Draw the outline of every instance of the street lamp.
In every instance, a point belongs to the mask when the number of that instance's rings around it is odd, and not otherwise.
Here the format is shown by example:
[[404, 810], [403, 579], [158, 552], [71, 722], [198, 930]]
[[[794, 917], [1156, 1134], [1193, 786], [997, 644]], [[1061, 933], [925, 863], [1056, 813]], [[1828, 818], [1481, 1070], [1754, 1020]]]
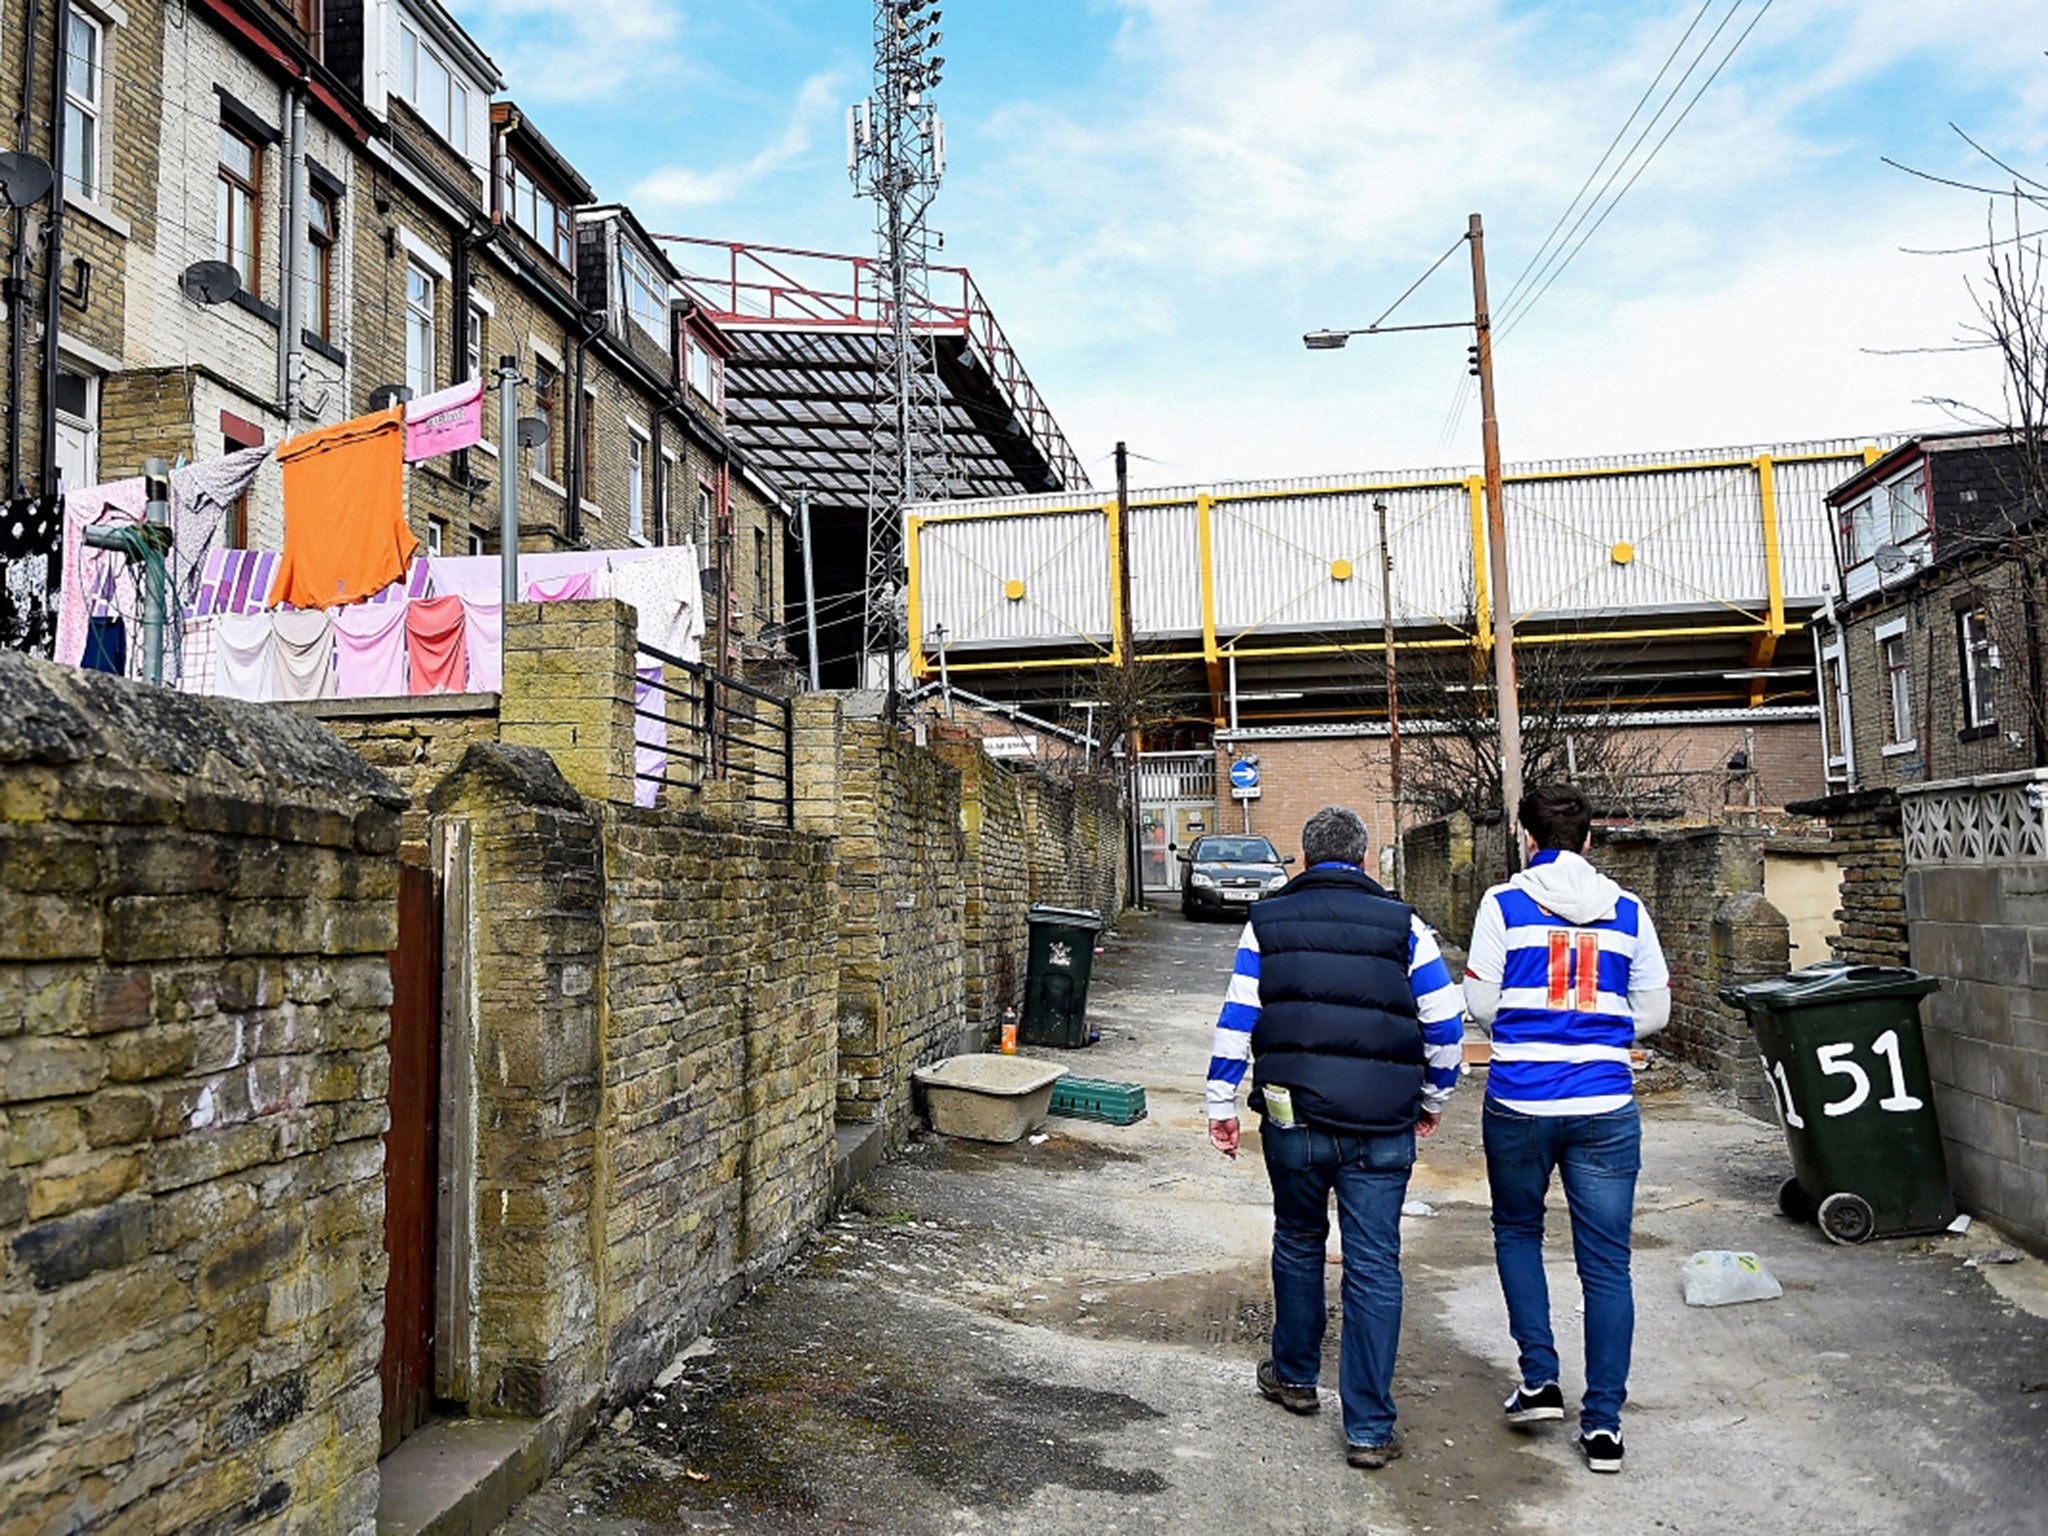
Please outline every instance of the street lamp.
[[1475, 313], [1470, 321], [1394, 326], [1380, 324], [1457, 249], [1457, 242], [1374, 323], [1364, 328], [1315, 330], [1304, 334], [1304, 345], [1311, 350], [1341, 350], [1352, 336], [1396, 332], [1471, 328], [1476, 340], [1470, 349], [1472, 370], [1479, 380], [1482, 411], [1482, 435], [1498, 726], [1501, 738], [1501, 764], [1507, 858], [1512, 869], [1521, 863], [1518, 812], [1522, 791], [1522, 761], [1512, 613], [1509, 597], [1502, 480], [1492, 366], [1492, 342], [1484, 260], [1482, 220], [1472, 213], [1463, 241], [1470, 249]]

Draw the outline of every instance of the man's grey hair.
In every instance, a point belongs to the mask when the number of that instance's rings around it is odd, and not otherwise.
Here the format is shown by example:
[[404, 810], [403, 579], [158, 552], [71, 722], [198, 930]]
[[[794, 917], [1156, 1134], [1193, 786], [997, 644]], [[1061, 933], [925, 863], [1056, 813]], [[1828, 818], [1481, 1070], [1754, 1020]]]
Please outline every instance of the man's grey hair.
[[1303, 862], [1312, 867], [1320, 863], [1338, 862], [1356, 866], [1362, 864], [1368, 847], [1368, 832], [1363, 820], [1351, 809], [1335, 805], [1324, 807], [1312, 816], [1302, 831]]

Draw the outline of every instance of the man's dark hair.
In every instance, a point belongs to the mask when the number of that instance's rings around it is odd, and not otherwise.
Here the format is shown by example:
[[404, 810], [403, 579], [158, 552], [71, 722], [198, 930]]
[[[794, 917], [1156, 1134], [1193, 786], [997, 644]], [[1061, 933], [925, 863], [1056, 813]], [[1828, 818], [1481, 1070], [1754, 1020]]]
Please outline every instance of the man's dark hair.
[[1518, 815], [1522, 826], [1536, 841], [1539, 849], [1578, 852], [1584, 848], [1593, 818], [1591, 806], [1579, 788], [1566, 784], [1546, 784], [1530, 789], [1519, 802]]
[[1305, 825], [1302, 836], [1303, 862], [1312, 867], [1318, 864], [1334, 862], [1357, 866], [1363, 863], [1368, 843], [1367, 830], [1361, 818], [1351, 809], [1335, 806], [1327, 806], [1316, 812]]

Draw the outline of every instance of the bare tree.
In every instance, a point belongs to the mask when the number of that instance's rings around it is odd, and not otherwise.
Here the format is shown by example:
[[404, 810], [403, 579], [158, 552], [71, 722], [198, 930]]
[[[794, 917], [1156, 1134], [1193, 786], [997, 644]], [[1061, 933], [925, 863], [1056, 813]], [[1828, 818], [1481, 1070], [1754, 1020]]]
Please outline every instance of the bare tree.
[[[2013, 171], [2014, 183], [1986, 210], [1985, 271], [1967, 286], [1976, 318], [1960, 327], [1958, 348], [1995, 352], [2000, 366], [2000, 402], [1993, 408], [1942, 396], [1929, 399], [1960, 422], [1999, 438], [2008, 452], [1986, 459], [2001, 494], [1973, 518], [1935, 530], [1943, 544], [1966, 553], [1968, 587], [2000, 649], [2026, 658], [2027, 684], [2019, 691], [2030, 729], [2032, 756], [2037, 764], [2048, 763], [2048, 698], [2042, 674], [2042, 577], [2048, 566], [2048, 392], [2048, 231], [2024, 229], [2027, 209], [2048, 209], [2048, 186]], [[1999, 232], [2000, 204], [2010, 203], [2011, 233]], [[2000, 170], [2012, 169], [1972, 143]]]
[[[1579, 643], [1537, 643], [1517, 647], [1525, 784], [1570, 781], [1584, 789], [1602, 817], [1666, 817], [1684, 814], [1689, 807], [1687, 776], [1676, 768], [1672, 749], [1623, 718], [1642, 702], [1622, 695], [1614, 651]], [[1493, 669], [1476, 661], [1471, 666], [1402, 667], [1403, 802], [1428, 817], [1462, 811], [1478, 822], [1498, 819], [1503, 792]]]

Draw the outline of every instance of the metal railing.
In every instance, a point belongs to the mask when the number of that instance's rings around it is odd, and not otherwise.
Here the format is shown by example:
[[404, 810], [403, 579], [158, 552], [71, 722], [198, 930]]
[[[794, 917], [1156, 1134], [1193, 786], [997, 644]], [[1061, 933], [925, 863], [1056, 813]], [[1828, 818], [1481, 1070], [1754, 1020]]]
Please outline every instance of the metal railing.
[[638, 804], [660, 803], [664, 789], [673, 786], [696, 793], [712, 780], [731, 780], [743, 783], [748, 804], [767, 808], [785, 826], [794, 826], [794, 701], [717, 672], [703, 663], [688, 661], [643, 643], [637, 646], [635, 698], [635, 780]]
[[[877, 331], [892, 321], [877, 258], [657, 233], [686, 288], [723, 326]], [[965, 335], [1068, 493], [1088, 488], [1088, 473], [966, 268], [937, 265], [930, 267], [931, 291], [913, 323], [918, 329]]]

